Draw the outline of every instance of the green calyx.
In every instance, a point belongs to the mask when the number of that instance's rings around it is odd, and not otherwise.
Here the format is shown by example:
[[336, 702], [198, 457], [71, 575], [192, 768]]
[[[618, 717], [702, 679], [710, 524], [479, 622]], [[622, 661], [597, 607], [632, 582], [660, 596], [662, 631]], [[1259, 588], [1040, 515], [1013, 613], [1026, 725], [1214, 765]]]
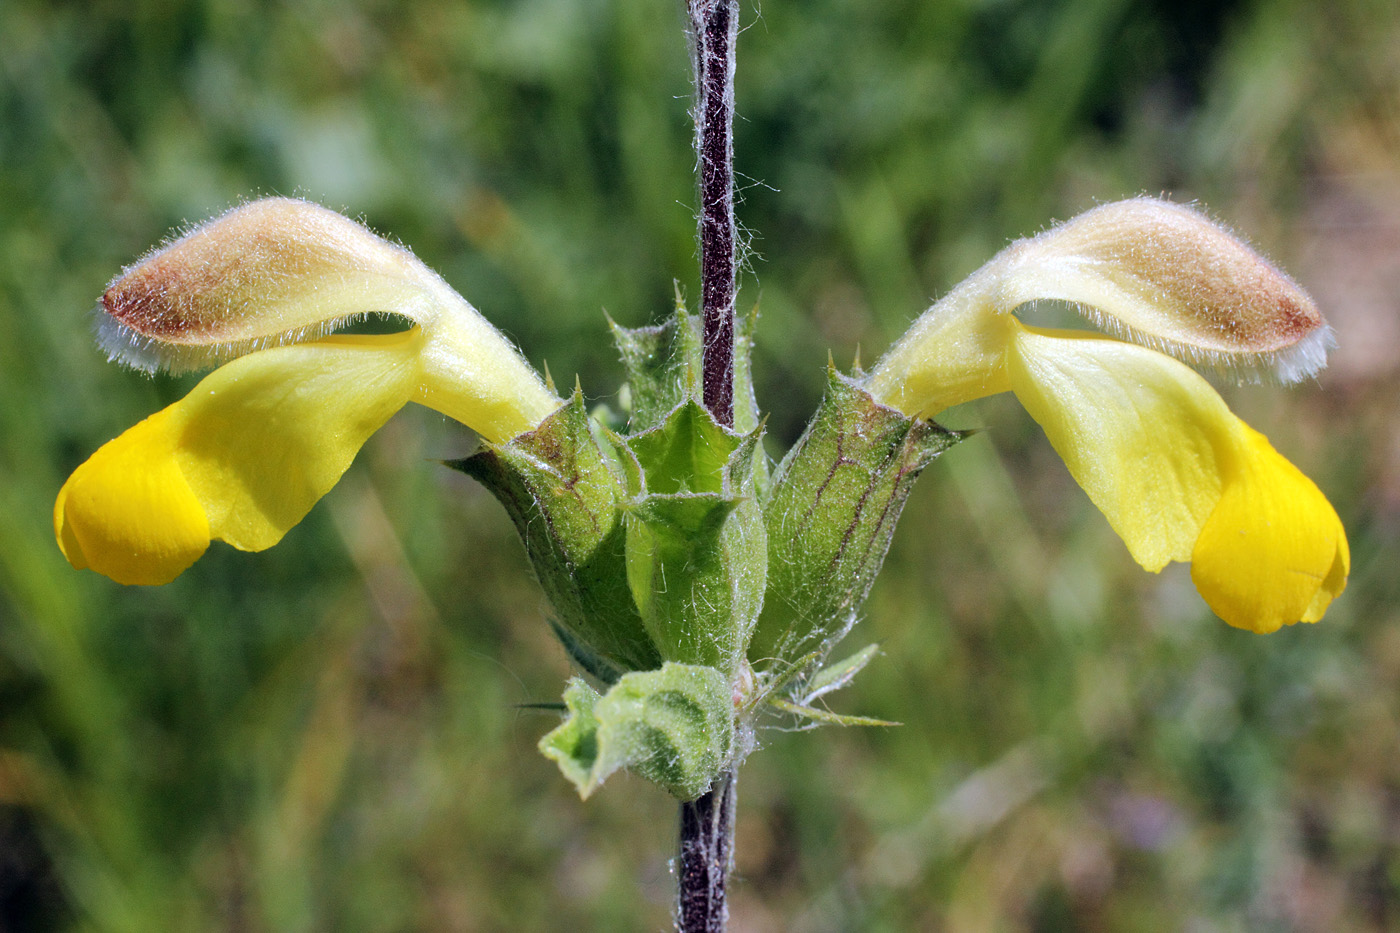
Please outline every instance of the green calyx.
[[748, 650], [750, 658], [760, 670], [776, 661], [791, 662], [812, 654], [821, 659], [851, 627], [881, 567], [902, 508], [919, 474], [934, 458], [966, 436], [879, 405], [852, 380], [829, 368], [827, 393], [807, 429], [777, 468], [764, 512], [769, 548], [769, 577], [764, 610]]
[[766, 712], [811, 724], [882, 725], [880, 720], [835, 714], [812, 704], [849, 681], [876, 653], [873, 647], [830, 666], [828, 652], [851, 627], [885, 556], [897, 518], [919, 471], [962, 436], [879, 405], [853, 381], [831, 370], [828, 392], [807, 430], [772, 475], [762, 442], [763, 430], [749, 375], [752, 317], [742, 327], [736, 344], [735, 429], [723, 426], [699, 403], [702, 368], [699, 324], [680, 307], [664, 325], [638, 330], [612, 326], [628, 379], [621, 396], [626, 422], [610, 425], [586, 411], [579, 392], [534, 430], [450, 465], [478, 479], [496, 495], [514, 521], [554, 613], [551, 623], [574, 661], [604, 690], [575, 677], [565, 695], [567, 720], [543, 739], [541, 748], [586, 796], [617, 768], [628, 767], [685, 800], [698, 795], [747, 748], [755, 721]]
[[[631, 432], [638, 433], [660, 424], [675, 407], [688, 399], [699, 399], [701, 395], [703, 348], [699, 319], [686, 312], [678, 296], [675, 312], [661, 325], [631, 329], [609, 322], [626, 374], [625, 392]], [[751, 354], [757, 317], [756, 311], [738, 321], [735, 337], [734, 429], [743, 434], [759, 428], [761, 419], [754, 392], [751, 373]]]
[[760, 428], [743, 437], [722, 427], [692, 398], [678, 405], [661, 424], [627, 440], [642, 469], [643, 482], [627, 513], [627, 581], [645, 626], [664, 658], [684, 663], [709, 665], [736, 674], [761, 608], [766, 577], [767, 552], [762, 511], [756, 496], [755, 462], [759, 455]]
[[579, 392], [572, 399], [531, 432], [449, 464], [481, 482], [497, 497], [515, 523], [540, 583], [555, 610], [554, 627], [574, 659], [585, 671], [606, 682], [616, 681], [625, 671], [655, 668], [663, 660], [648, 635], [628, 587], [625, 513], [629, 498], [626, 472], [617, 461], [629, 456], [624, 445], [589, 418]]

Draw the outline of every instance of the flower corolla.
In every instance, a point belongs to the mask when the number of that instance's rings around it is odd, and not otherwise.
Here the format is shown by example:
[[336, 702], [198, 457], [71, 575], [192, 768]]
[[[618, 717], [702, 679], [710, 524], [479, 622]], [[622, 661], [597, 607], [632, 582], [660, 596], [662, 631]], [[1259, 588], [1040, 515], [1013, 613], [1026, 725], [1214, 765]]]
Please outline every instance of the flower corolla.
[[[102, 447], [73, 473], [56, 498], [54, 520], [59, 545], [70, 562], [128, 584], [161, 584], [176, 578], [218, 538], [244, 550], [264, 550], [279, 541], [339, 479], [369, 437], [410, 400], [435, 409], [498, 443], [532, 429], [561, 403], [503, 335], [415, 256], [337, 213], [305, 201], [273, 197], [245, 205], [216, 218], [131, 266], [110, 284], [99, 305], [99, 338], [111, 356], [138, 368], [186, 370], [224, 362], [183, 399], [141, 422]], [[408, 329], [389, 334], [334, 334], [346, 323], [371, 314], [406, 320]]]
[[[864, 385], [876, 400], [910, 415], [930, 417], [952, 405], [1010, 390], [1041, 426], [1075, 478], [1144, 568], [1155, 573], [1171, 561], [1191, 561], [1194, 584], [1212, 609], [1230, 625], [1264, 633], [1301, 621], [1316, 622], [1345, 587], [1350, 562], [1346, 534], [1335, 511], [1316, 485], [1273, 449], [1266, 438], [1232, 414], [1211, 385], [1184, 362], [1227, 370], [1249, 379], [1269, 373], [1285, 383], [1310, 376], [1323, 366], [1332, 335], [1312, 301], [1297, 284], [1228, 232], [1193, 209], [1148, 197], [1104, 205], [1030, 239], [1013, 243], [925, 313], [873, 368]], [[1010, 312], [1041, 299], [1067, 301], [1107, 335], [1077, 330], [1049, 330], [1022, 323]]]

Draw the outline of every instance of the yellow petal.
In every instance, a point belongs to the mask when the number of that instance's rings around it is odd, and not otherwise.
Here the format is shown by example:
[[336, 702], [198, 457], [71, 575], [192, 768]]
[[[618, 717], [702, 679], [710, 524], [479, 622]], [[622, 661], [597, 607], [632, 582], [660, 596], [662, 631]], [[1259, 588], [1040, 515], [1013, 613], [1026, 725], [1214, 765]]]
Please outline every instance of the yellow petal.
[[205, 552], [210, 540], [209, 525], [202, 507], [177, 466], [173, 454], [183, 420], [173, 406], [141, 422], [101, 448], [74, 472], [60, 491], [55, 506], [55, 530], [61, 550], [75, 568], [90, 568], [120, 583], [154, 585], [171, 581]]
[[1303, 613], [1299, 621], [1309, 623], [1317, 622], [1322, 618], [1333, 600], [1344, 591], [1349, 576], [1350, 562], [1349, 546], [1344, 527], [1337, 518], [1336, 533], [1336, 550], [1332, 565], [1314, 597]]
[[1274, 450], [1266, 438], [1245, 426], [1245, 440], [1232, 466], [1220, 502], [1206, 523], [1193, 552], [1192, 577], [1199, 591], [1214, 611], [1229, 624], [1265, 634], [1299, 621], [1313, 622], [1321, 618], [1329, 603], [1344, 589], [1349, 568], [1349, 552], [1343, 527], [1333, 508], [1314, 483]]
[[186, 422], [174, 454], [178, 467], [208, 515], [212, 535], [246, 551], [270, 548], [338, 481], [366, 440], [409, 400], [418, 381], [422, 334], [417, 329], [399, 334], [331, 337], [317, 342], [280, 347], [238, 358], [207, 377], [179, 404]]
[[492, 443], [501, 443], [536, 427], [562, 404], [500, 332], [463, 301], [464, 313], [443, 316], [428, 332], [420, 360], [420, 382], [414, 400], [470, 427]]
[[55, 504], [55, 529], [60, 547], [75, 567], [92, 569], [127, 585], [168, 583], [201, 555], [213, 537], [248, 551], [272, 547], [338, 481], [368, 437], [406, 403], [418, 384], [422, 334], [417, 329], [399, 334], [339, 337], [272, 349], [239, 358], [206, 377], [184, 399], [139, 424], [101, 448], [68, 479]]
[[1002, 364], [1008, 332], [1001, 320], [1020, 306], [1046, 300], [1069, 301], [1102, 331], [1188, 362], [1231, 369], [1247, 376], [1268, 369], [1285, 382], [1297, 381], [1321, 369], [1332, 341], [1331, 332], [1308, 293], [1238, 238], [1194, 209], [1147, 197], [1103, 205], [1032, 238], [1015, 241], [927, 310], [875, 365], [865, 385], [876, 400], [914, 417], [931, 417], [949, 406], [1008, 390]]
[[1009, 319], [1013, 334], [1006, 358], [1014, 393], [1045, 432], [1075, 478], [1129, 548], [1133, 558], [1150, 571], [1157, 572], [1170, 561], [1188, 561], [1200, 530], [1219, 500], [1223, 487], [1223, 463], [1237, 443], [1242, 426], [1210, 385], [1191, 369], [1164, 355], [1131, 344], [1076, 332], [1053, 332], [1030, 328]]

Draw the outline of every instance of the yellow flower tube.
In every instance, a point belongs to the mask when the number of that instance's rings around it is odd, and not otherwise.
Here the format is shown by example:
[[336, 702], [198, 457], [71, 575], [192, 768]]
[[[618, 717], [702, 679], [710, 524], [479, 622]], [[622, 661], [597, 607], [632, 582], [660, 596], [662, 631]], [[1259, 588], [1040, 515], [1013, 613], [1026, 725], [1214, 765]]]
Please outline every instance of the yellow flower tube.
[[[107, 443], [75, 471], [56, 497], [54, 521], [59, 546], [74, 567], [92, 569], [125, 584], [161, 584], [178, 577], [216, 538], [246, 551], [273, 546], [338, 481], [368, 438], [410, 400], [433, 407], [498, 443], [532, 429], [560, 403], [498, 331], [413, 256], [341, 216], [306, 202], [274, 199], [247, 205], [205, 225], [125, 271], [103, 297], [103, 339], [111, 353], [134, 365], [188, 367], [236, 356], [196, 385], [189, 395]], [[397, 334], [316, 337], [337, 323], [375, 312], [398, 315], [416, 325]]]
[[[1171, 561], [1191, 561], [1194, 583], [1212, 609], [1231, 625], [1265, 633], [1299, 621], [1316, 622], [1345, 586], [1350, 561], [1345, 532], [1334, 510], [1315, 485], [1232, 413], [1205, 379], [1167, 353], [1248, 376], [1263, 367], [1285, 382], [1309, 375], [1322, 366], [1331, 334], [1306, 292], [1234, 237], [1194, 210], [1151, 199], [1135, 199], [1098, 208], [1034, 238], [1014, 243], [925, 313], [876, 365], [864, 383], [876, 400], [912, 415], [931, 417], [950, 405], [1011, 390], [1043, 429], [1073, 475], [1143, 567], [1155, 573]], [[1044, 299], [1069, 301], [1112, 337], [1080, 331], [1050, 331], [1026, 326], [1010, 315], [1018, 306]]]

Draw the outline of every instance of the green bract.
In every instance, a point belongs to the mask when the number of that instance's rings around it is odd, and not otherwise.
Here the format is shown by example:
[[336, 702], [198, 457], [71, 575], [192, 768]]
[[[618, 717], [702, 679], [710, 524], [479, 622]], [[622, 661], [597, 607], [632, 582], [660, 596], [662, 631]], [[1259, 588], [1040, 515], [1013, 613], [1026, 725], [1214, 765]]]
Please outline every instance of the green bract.
[[627, 372], [625, 426], [588, 414], [579, 393], [532, 431], [451, 465], [482, 481], [508, 509], [555, 614], [552, 623], [575, 663], [603, 689], [575, 677], [565, 694], [567, 720], [540, 743], [585, 797], [618, 768], [628, 767], [683, 799], [694, 799], [751, 747], [756, 720], [769, 713], [814, 723], [881, 724], [876, 720], [838, 715], [812, 705], [821, 696], [845, 685], [875, 654], [873, 647], [828, 668], [827, 654], [852, 625], [882, 563], [905, 498], [922, 468], [963, 437], [878, 404], [857, 384], [832, 370], [826, 397], [809, 427], [772, 476], [749, 375], [750, 319], [737, 340], [735, 430], [717, 423], [700, 402], [701, 346], [697, 322], [682, 309], [657, 328], [612, 328]]
[[570, 717], [539, 742], [541, 752], [556, 763], [586, 798], [611, 774], [623, 766], [658, 784], [683, 801], [693, 799], [704, 793], [733, 753], [735, 725], [726, 677], [714, 668], [666, 662], [659, 670], [628, 673], [602, 696], [579, 677], [571, 680], [564, 696]]

